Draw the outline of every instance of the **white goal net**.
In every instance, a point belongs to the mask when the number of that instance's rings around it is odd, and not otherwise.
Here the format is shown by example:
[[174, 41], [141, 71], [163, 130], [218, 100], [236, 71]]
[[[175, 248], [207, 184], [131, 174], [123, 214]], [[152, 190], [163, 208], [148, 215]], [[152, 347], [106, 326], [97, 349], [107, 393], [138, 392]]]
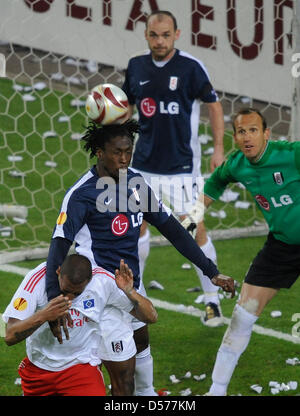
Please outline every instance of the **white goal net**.
[[[29, 257], [36, 247], [47, 249], [64, 193], [88, 168], [92, 163], [82, 148], [80, 138], [87, 123], [84, 105], [87, 94], [97, 84], [106, 82], [122, 86], [128, 58], [147, 47], [143, 34], [146, 14], [158, 8], [171, 11], [177, 18], [181, 34], [176, 46], [204, 61], [223, 106], [226, 131], [224, 139], [225, 149], [227, 156], [234, 148], [232, 137], [231, 116], [243, 106], [256, 106], [266, 116], [274, 139], [295, 139], [300, 129], [295, 121], [291, 133], [291, 118], [299, 120], [299, 83], [297, 63], [296, 44], [299, 40], [297, 13], [300, 1], [284, 0], [160, 0], [15, 0], [1, 1], [0, 31], [0, 252], [3, 263], [11, 250], [24, 249]], [[205, 221], [213, 239], [266, 233], [267, 228], [253, 201], [241, 184], [234, 184], [206, 214]], [[209, 159], [212, 148], [212, 138], [205, 105], [201, 105], [199, 135], [202, 151], [202, 172], [204, 177], [209, 175]], [[158, 236], [152, 238], [153, 243], [161, 242]]]

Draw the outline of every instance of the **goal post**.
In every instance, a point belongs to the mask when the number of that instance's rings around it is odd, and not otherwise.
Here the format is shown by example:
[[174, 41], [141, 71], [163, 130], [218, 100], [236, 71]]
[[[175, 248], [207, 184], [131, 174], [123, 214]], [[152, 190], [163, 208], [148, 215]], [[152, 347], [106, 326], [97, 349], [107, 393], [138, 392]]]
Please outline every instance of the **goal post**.
[[[48, 246], [64, 193], [93, 163], [82, 149], [80, 138], [88, 121], [84, 108], [86, 96], [95, 85], [106, 82], [122, 86], [129, 57], [147, 48], [144, 36], [146, 14], [159, 8], [169, 10], [176, 16], [181, 33], [176, 45], [202, 61], [207, 68], [223, 107], [226, 132], [224, 139], [226, 156], [233, 150], [231, 116], [242, 107], [255, 106], [266, 116], [274, 139], [294, 140], [300, 137], [299, 96], [300, 78], [292, 75], [300, 73], [299, 10], [300, 0], [248, 0], [144, 0], [46, 0], [11, 0], [1, 4], [0, 25], [0, 241], [1, 262], [5, 260], [5, 254], [22, 248], [25, 258], [32, 249], [40, 249], [43, 254]], [[267, 234], [266, 224], [250, 195], [241, 184], [233, 184], [227, 193], [206, 212], [205, 223], [213, 239], [240, 237]], [[199, 140], [202, 150], [202, 174], [209, 177], [209, 161], [212, 148], [212, 138], [206, 106], [201, 103], [201, 123], [199, 127]], [[152, 236], [152, 244], [159, 244], [159, 236]], [[299, 61], [292, 61], [299, 52]]]
[[293, 48], [293, 53], [292, 60], [294, 64], [292, 68], [293, 84], [292, 102], [290, 135], [292, 141], [300, 140], [300, 0], [295, 0], [294, 15], [292, 22]]

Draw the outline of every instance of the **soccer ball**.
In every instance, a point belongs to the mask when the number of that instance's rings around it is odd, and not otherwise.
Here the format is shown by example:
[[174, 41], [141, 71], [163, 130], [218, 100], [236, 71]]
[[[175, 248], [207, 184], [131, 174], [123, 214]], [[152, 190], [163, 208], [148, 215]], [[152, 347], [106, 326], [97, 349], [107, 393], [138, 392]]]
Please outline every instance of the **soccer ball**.
[[85, 106], [88, 117], [95, 122], [103, 125], [112, 124], [121, 124], [126, 120], [129, 106], [127, 96], [122, 89], [112, 84], [107, 83], [105, 84], [101, 84], [93, 88], [90, 94], [88, 95]]

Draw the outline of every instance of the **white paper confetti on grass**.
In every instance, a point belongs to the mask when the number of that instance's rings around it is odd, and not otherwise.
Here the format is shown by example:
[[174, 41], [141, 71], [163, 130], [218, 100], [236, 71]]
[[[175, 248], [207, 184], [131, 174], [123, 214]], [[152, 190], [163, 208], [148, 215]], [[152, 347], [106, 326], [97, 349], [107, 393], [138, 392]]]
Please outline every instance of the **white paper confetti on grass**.
[[261, 393], [263, 389], [262, 386], [257, 385], [259, 384], [253, 384], [255, 385], [251, 385], [250, 388], [255, 391], [259, 394]]
[[57, 81], [61, 81], [64, 77], [64, 75], [62, 73], [58, 72], [59, 73], [54, 73], [51, 75], [51, 79]]
[[43, 138], [48, 138], [57, 137], [57, 133], [54, 131], [47, 131], [43, 133]]
[[179, 383], [180, 381], [181, 380], [177, 379], [175, 375], [171, 375], [169, 378], [172, 383], [175, 384]]
[[240, 194], [229, 189], [226, 189], [223, 193], [219, 199], [224, 202], [231, 202], [235, 201], [239, 198]]
[[163, 290], [164, 290], [163, 284], [162, 286], [159, 282], [155, 281], [157, 280], [153, 280], [149, 282], [148, 288]]
[[293, 365], [299, 365], [300, 363], [299, 359], [296, 357], [292, 358], [288, 358], [286, 361], [286, 364]]
[[75, 85], [79, 85], [83, 84], [83, 83], [82, 79], [74, 76], [69, 76], [71, 77], [65, 77], [64, 80], [67, 84], [68, 83]]
[[31, 102], [36, 100], [36, 97], [35, 97], [30, 94], [26, 94], [22, 95], [22, 97], [23, 101]]
[[282, 312], [278, 310], [274, 310], [276, 311], [272, 311], [270, 315], [271, 315], [271, 317], [275, 318], [280, 317], [282, 316]]
[[85, 106], [86, 102], [82, 100], [76, 99], [72, 99], [70, 103], [71, 107], [81, 107]]
[[183, 263], [185, 264], [182, 264], [181, 268], [184, 269], [189, 270], [187, 269], [191, 269], [192, 266], [188, 263]]
[[209, 213], [209, 215], [216, 218], [220, 218], [222, 219], [227, 217], [227, 215], [225, 211], [223, 210], [219, 210], [221, 211], [213, 211]]
[[296, 381], [290, 381], [287, 383], [291, 390], [296, 390], [298, 387], [298, 382]]
[[70, 117], [68, 116], [61, 116], [58, 118], [58, 122], [68, 122], [70, 119]]
[[204, 151], [203, 152], [204, 155], [212, 155], [214, 152], [214, 148], [212, 147], [210, 147]]
[[213, 139], [210, 135], [204, 134], [202, 134], [198, 136], [198, 141], [199, 139], [200, 144], [204, 145], [208, 143], [208, 142], [213, 140]]
[[98, 72], [98, 63], [96, 61], [90, 60], [85, 64], [87, 70], [92, 73]]
[[23, 159], [23, 157], [21, 156], [14, 155], [10, 155], [8, 156], [7, 157], [8, 161], [15, 162], [24, 160]]
[[28, 221], [25, 220], [27, 219], [16, 217], [11, 218], [14, 219], [12, 220], [20, 224], [24, 224]]
[[11, 170], [13, 171], [9, 171], [9, 175], [13, 177], [24, 177], [27, 175], [23, 172], [22, 172], [15, 170]]
[[71, 135], [71, 139], [74, 140], [82, 140], [80, 139], [84, 136], [80, 133], [74, 133]]
[[201, 381], [205, 379], [206, 378], [206, 374], [200, 374], [202, 375], [197, 376], [199, 375], [194, 375], [193, 378], [197, 381]]
[[24, 87], [18, 84], [14, 84], [16, 85], [13, 85], [13, 89], [16, 91], [23, 91], [24, 89]]
[[192, 375], [190, 371], [186, 372], [186, 374], [181, 378], [186, 379], [191, 378]]
[[17, 385], [21, 385], [21, 378], [16, 378], [14, 384]]
[[46, 161], [45, 164], [45, 166], [54, 168], [57, 167], [57, 163], [52, 161]]
[[192, 392], [190, 388], [186, 388], [188, 389], [182, 390], [178, 393], [182, 396], [188, 396], [192, 394]]
[[251, 203], [246, 201], [236, 201], [234, 205], [235, 208], [244, 209], [248, 209], [251, 205]]
[[34, 84], [33, 87], [34, 89], [38, 90], [42, 90], [46, 88], [46, 84], [43, 82], [38, 82]]
[[272, 387], [271, 390], [270, 390], [273, 395], [277, 394], [281, 391], [277, 388], [275, 387]]

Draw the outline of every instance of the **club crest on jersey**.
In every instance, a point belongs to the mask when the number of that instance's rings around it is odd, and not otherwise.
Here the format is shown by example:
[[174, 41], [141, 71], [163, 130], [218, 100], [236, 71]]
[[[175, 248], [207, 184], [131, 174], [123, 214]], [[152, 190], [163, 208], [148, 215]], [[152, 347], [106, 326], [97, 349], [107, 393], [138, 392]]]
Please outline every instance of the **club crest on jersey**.
[[117, 353], [121, 353], [123, 350], [123, 343], [120, 339], [120, 341], [116, 341], [111, 343], [113, 352]]
[[84, 301], [83, 302], [84, 309], [89, 309], [95, 306], [94, 301], [94, 299], [88, 299]]
[[282, 185], [284, 180], [283, 177], [282, 172], [274, 172], [273, 175], [274, 182], [278, 185]]
[[111, 229], [114, 235], [119, 236], [125, 235], [128, 230], [129, 226], [129, 221], [127, 217], [123, 214], [119, 214], [113, 218], [111, 225]]
[[169, 88], [170, 90], [175, 91], [177, 89], [178, 83], [178, 77], [172, 76], [170, 77]]

